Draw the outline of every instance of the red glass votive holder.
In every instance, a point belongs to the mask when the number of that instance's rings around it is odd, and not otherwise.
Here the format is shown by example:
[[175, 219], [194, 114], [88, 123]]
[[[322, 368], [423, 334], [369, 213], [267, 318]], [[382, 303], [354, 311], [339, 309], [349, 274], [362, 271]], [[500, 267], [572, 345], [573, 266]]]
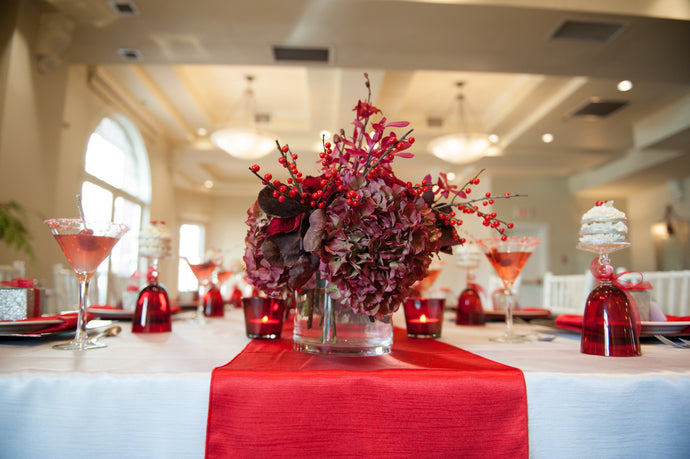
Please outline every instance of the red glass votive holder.
[[245, 318], [246, 335], [250, 338], [267, 339], [275, 339], [280, 338], [284, 318], [285, 306], [285, 302], [281, 299], [257, 297], [247, 297], [242, 299]]
[[413, 338], [439, 338], [441, 335], [443, 320], [443, 316], [445, 305], [445, 299], [441, 298], [420, 298], [406, 300], [404, 304], [404, 310], [408, 337]]

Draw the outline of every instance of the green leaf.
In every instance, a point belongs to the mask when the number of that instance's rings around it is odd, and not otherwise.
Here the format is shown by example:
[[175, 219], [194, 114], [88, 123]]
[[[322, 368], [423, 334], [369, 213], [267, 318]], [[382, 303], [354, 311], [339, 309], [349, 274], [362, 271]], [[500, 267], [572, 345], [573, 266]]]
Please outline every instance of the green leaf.
[[8, 246], [34, 257], [30, 242], [30, 235], [22, 221], [25, 217], [23, 207], [15, 201], [0, 203], [0, 239]]

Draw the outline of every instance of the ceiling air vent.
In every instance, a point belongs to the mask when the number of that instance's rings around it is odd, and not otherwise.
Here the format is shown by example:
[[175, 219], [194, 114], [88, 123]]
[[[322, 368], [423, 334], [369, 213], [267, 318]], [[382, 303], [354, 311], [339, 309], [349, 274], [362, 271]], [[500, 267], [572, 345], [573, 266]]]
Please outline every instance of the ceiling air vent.
[[442, 127], [443, 123], [443, 118], [439, 117], [428, 117], [427, 120], [427, 127], [431, 128], [435, 128]]
[[139, 62], [143, 61], [143, 56], [138, 49], [128, 48], [120, 48], [116, 51], [124, 61], [131, 62]]
[[266, 124], [270, 123], [271, 119], [271, 115], [268, 113], [255, 113], [254, 116], [254, 122], [257, 124]]
[[611, 41], [624, 30], [626, 24], [616, 23], [596, 22], [572, 20], [566, 20], [551, 34], [551, 39], [582, 41], [601, 43], [607, 43]]
[[628, 101], [603, 100], [592, 98], [580, 108], [575, 111], [571, 116], [574, 117], [582, 117], [603, 118], [607, 117], [613, 113], [628, 105]]
[[312, 47], [299, 47], [273, 46], [273, 52], [275, 61], [279, 62], [294, 61], [324, 63], [328, 63], [330, 60], [330, 51], [328, 48]]
[[110, 6], [116, 14], [118, 16], [135, 16], [139, 15], [139, 11], [134, 2], [130, 1], [109, 1]]

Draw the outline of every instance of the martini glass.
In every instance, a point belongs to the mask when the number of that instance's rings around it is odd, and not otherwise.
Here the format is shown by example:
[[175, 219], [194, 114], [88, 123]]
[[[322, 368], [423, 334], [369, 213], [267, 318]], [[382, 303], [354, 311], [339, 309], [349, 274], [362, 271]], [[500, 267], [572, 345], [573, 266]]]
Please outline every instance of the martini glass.
[[198, 282], [198, 297], [196, 317], [192, 321], [203, 325], [206, 321], [204, 315], [204, 303], [205, 305], [204, 297], [206, 288], [209, 284], [214, 271], [217, 267], [217, 263], [213, 261], [208, 261], [196, 263], [192, 263], [187, 258], [186, 260], [190, 267]]
[[106, 344], [89, 340], [86, 330], [86, 304], [90, 280], [103, 260], [109, 255], [113, 247], [128, 230], [128, 226], [111, 222], [97, 221], [91, 221], [73, 218], [58, 218], [43, 221], [49, 226], [50, 230], [76, 274], [80, 285], [78, 318], [75, 338], [70, 342], [53, 346], [54, 349], [67, 350], [83, 350], [106, 347]]
[[519, 237], [514, 236], [505, 238], [500, 237], [481, 239], [476, 242], [487, 257], [504, 285], [504, 292], [506, 296], [506, 312], [505, 316], [506, 330], [502, 336], [490, 339], [493, 341], [508, 343], [520, 343], [529, 342], [528, 338], [524, 335], [515, 334], [513, 330], [513, 299], [512, 288], [515, 281], [531, 254], [540, 242], [540, 238], [532, 237]]

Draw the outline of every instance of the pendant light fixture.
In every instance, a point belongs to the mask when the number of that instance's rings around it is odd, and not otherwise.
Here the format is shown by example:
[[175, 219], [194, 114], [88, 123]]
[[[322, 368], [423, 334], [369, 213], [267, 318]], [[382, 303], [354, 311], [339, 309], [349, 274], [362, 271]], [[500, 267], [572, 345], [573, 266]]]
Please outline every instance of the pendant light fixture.
[[212, 143], [234, 157], [239, 159], [248, 160], [253, 160], [267, 155], [276, 149], [276, 145], [275, 138], [264, 132], [256, 127], [256, 109], [255, 94], [251, 84], [254, 80], [254, 75], [246, 75], [247, 85], [242, 102], [243, 104], [242, 122], [236, 126], [221, 129], [212, 133], [210, 137]]
[[464, 82], [457, 82], [458, 94], [456, 100], [456, 132], [441, 136], [434, 139], [429, 143], [429, 149], [432, 154], [445, 161], [456, 164], [463, 164], [473, 162], [484, 156], [495, 148], [494, 144], [498, 141], [497, 137], [483, 132], [469, 116], [465, 106], [465, 97], [463, 93]]

